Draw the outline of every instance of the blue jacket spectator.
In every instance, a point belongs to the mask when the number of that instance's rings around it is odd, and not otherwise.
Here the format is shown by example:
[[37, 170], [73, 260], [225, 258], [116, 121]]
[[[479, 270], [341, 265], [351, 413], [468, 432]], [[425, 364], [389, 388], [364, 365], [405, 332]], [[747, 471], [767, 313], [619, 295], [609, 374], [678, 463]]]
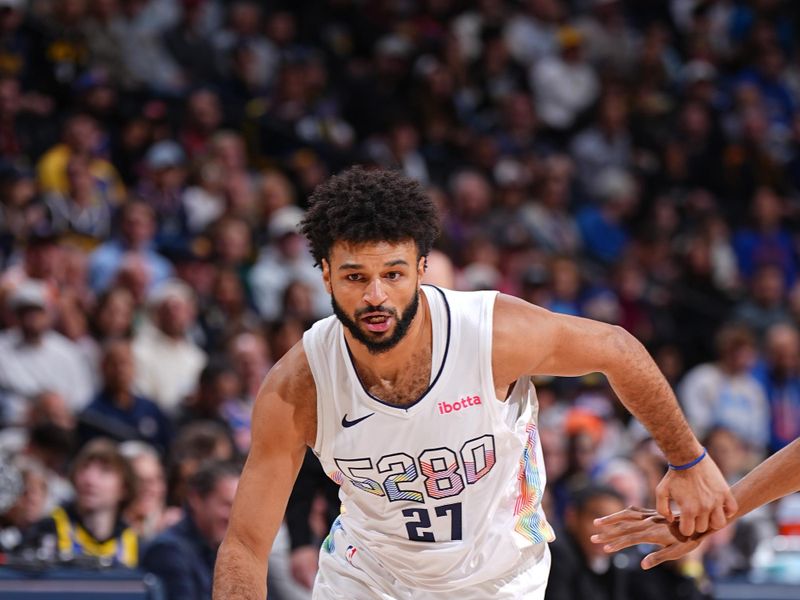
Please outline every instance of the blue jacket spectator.
[[126, 340], [114, 340], [107, 344], [101, 362], [101, 368], [103, 379], [103, 387], [91, 403], [79, 416], [78, 433], [80, 443], [84, 443], [95, 437], [104, 436], [120, 441], [141, 440], [149, 443], [164, 455], [168, 449], [171, 438], [171, 426], [167, 417], [153, 401], [137, 395], [132, 392], [135, 364], [130, 343]]
[[182, 521], [162, 533], [145, 549], [142, 561], [142, 567], [160, 578], [164, 586], [167, 599], [206, 600], [211, 598], [213, 573], [218, 549], [226, 531], [239, 476], [239, 466], [229, 462], [211, 462], [201, 467], [188, 481], [187, 514]]
[[151, 288], [166, 280], [172, 273], [172, 267], [168, 260], [156, 252], [152, 247], [155, 230], [155, 215], [151, 207], [141, 202], [130, 202], [123, 207], [121, 212], [119, 237], [105, 242], [92, 253], [89, 259], [89, 282], [91, 289], [98, 293], [103, 291], [112, 285], [127, 256], [137, 254], [144, 262], [150, 277], [149, 284]]

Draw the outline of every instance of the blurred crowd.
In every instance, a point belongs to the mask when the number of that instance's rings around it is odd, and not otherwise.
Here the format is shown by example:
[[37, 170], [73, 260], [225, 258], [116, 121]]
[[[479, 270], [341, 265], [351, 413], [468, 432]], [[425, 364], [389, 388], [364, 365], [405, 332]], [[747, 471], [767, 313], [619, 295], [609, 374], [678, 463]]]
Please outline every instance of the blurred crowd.
[[[216, 549], [224, 533], [242, 459], [249, 449], [251, 406], [263, 377], [313, 321], [332, 312], [317, 269], [296, 229], [311, 190], [328, 176], [354, 163], [401, 170], [425, 185], [441, 211], [443, 234], [429, 260], [428, 281], [463, 290], [498, 289], [553, 310], [623, 325], [649, 349], [676, 392], [692, 426], [730, 482], [800, 434], [800, 288], [797, 227], [800, 220], [800, 48], [795, 45], [800, 5], [787, 0], [347, 0], [261, 3], [254, 0], [0, 0], [0, 455], [0, 549], [13, 561], [137, 566], [160, 575], [170, 598], [208, 598]], [[642, 427], [628, 416], [603, 378], [539, 379], [540, 427], [548, 471], [547, 513], [560, 533], [548, 598], [701, 598], [711, 580], [749, 571], [755, 549], [777, 533], [800, 533], [800, 510], [764, 509], [716, 536], [696, 553], [643, 581], [625, 556], [611, 560], [589, 541], [592, 517], [628, 504], [648, 506], [666, 463]], [[271, 598], [307, 598], [320, 540], [337, 508], [334, 492], [310, 459], [304, 466], [271, 561]]]

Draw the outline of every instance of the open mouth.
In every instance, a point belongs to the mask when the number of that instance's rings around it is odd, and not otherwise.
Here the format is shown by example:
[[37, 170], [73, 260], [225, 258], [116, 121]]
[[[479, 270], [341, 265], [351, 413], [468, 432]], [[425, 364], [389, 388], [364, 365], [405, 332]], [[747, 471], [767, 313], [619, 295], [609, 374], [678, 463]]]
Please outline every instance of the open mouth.
[[393, 320], [392, 316], [384, 313], [371, 313], [361, 318], [361, 320], [369, 331], [376, 333], [386, 332], [389, 328]]

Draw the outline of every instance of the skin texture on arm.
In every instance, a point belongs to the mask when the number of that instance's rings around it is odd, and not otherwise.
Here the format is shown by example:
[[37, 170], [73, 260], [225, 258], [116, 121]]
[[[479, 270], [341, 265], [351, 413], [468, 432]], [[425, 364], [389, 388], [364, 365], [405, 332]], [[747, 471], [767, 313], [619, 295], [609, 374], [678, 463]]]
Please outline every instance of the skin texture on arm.
[[[707, 534], [698, 534], [688, 538], [680, 534], [674, 525], [669, 523], [654, 510], [630, 506], [624, 510], [596, 520], [595, 524], [601, 530], [591, 538], [593, 542], [605, 544], [604, 549], [608, 552], [615, 552], [631, 546], [646, 543], [659, 545], [663, 548], [646, 556], [642, 561], [642, 568], [648, 569], [665, 561], [681, 558], [697, 547]], [[758, 507], [800, 490], [800, 438], [760, 464], [731, 488], [739, 507], [732, 520], [738, 519]]]
[[252, 420], [253, 443], [239, 483], [229, 526], [216, 560], [213, 594], [213, 600], [264, 600], [266, 593], [267, 559], [285, 511], [289, 496], [303, 460], [307, 445], [313, 445], [316, 434], [316, 398], [313, 378], [300, 342], [271, 369], [257, 397]]
[[[624, 405], [650, 432], [671, 463], [676, 464], [687, 463], [701, 454], [702, 448], [686, 422], [671, 388], [646, 350], [636, 339], [622, 328], [591, 320], [556, 314], [513, 297], [500, 294], [497, 298], [494, 312], [493, 367], [496, 388], [502, 389], [523, 375], [578, 376], [593, 372], [603, 373]], [[680, 531], [685, 535], [711, 528], [722, 528], [736, 509], [736, 504], [719, 470], [710, 458], [705, 458], [693, 468], [683, 471], [669, 471], [657, 488], [658, 511], [666, 517], [673, 519], [668, 500], [673, 499], [681, 509]]]

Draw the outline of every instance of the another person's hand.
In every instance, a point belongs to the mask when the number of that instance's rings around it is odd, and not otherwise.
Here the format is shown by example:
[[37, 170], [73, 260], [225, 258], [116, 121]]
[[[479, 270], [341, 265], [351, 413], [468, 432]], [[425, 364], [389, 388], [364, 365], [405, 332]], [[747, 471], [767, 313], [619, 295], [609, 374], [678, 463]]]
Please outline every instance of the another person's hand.
[[710, 529], [714, 530], [721, 529], [736, 512], [738, 508], [737, 503], [717, 466], [710, 456], [706, 456], [696, 464], [687, 470], [669, 470], [656, 488], [657, 511], [671, 523], [675, 518], [670, 508], [670, 499], [674, 500], [680, 510], [679, 530], [682, 535], [687, 537], [697, 533], [704, 533]]
[[635, 507], [630, 507], [616, 513], [595, 520], [594, 524], [600, 530], [590, 538], [592, 542], [604, 544], [603, 551], [611, 553], [640, 544], [652, 544], [662, 546], [662, 548], [645, 556], [640, 564], [643, 569], [649, 569], [665, 561], [679, 559], [698, 547], [702, 541], [710, 532], [703, 534], [697, 533], [689, 537], [683, 536], [678, 527], [680, 520], [679, 515], [671, 522], [654, 510]]
[[290, 569], [292, 577], [301, 585], [308, 589], [312, 589], [318, 568], [319, 554], [319, 549], [309, 545], [299, 547], [292, 551], [290, 557]]

